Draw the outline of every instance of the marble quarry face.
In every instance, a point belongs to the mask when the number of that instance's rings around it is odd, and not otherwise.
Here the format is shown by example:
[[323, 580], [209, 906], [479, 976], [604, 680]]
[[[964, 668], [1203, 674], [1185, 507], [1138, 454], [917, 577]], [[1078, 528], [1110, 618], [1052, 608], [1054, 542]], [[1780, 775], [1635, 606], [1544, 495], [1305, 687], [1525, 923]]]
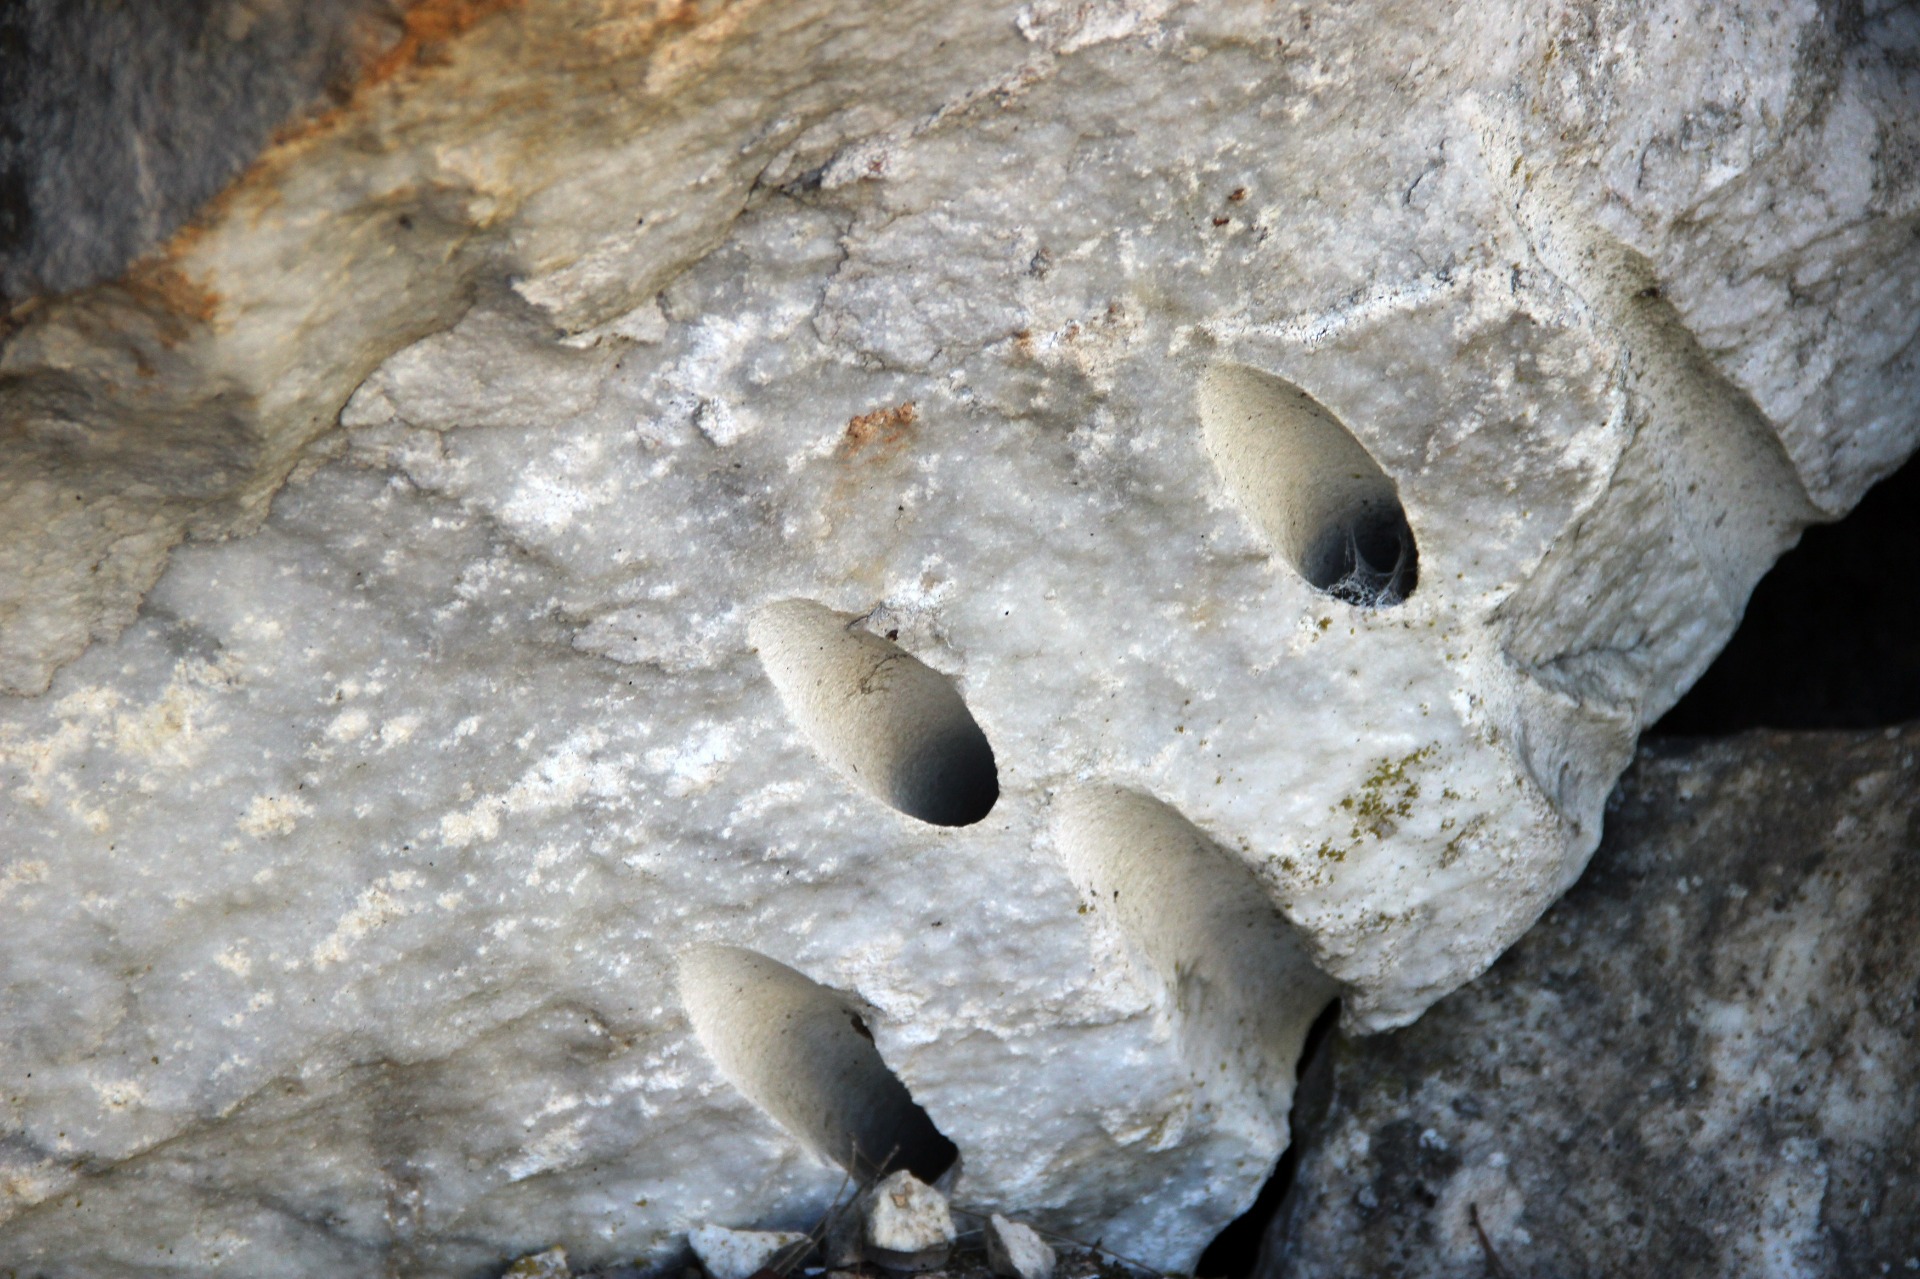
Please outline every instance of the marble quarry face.
[[470, 1275], [557, 1243], [581, 1264], [666, 1264], [696, 1226], [808, 1227], [845, 1177], [896, 1165], [945, 1179], [960, 1206], [1013, 1213], [1179, 1271], [1250, 1202], [1283, 1148], [1301, 1039], [1333, 999], [1355, 1032], [1399, 1026], [1490, 965], [1582, 871], [1634, 742], [1726, 642], [1757, 579], [1808, 523], [1836, 517], [1920, 442], [1920, 62], [1920, 19], [1892, 7], [1844, 25], [1819, 6], [1048, 3], [569, 3], [419, 6], [353, 92], [278, 139], [199, 217], [116, 280], [17, 306], [0, 360], [8, 450], [0, 472], [0, 1265], [38, 1274]]

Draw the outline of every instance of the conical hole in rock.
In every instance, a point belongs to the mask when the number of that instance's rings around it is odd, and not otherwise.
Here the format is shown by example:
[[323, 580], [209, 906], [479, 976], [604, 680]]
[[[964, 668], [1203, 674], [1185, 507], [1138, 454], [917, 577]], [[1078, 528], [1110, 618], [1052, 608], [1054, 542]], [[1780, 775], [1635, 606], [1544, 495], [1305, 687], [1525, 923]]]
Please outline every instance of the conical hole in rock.
[[839, 994], [782, 963], [746, 948], [715, 946], [687, 952], [679, 962], [679, 990], [698, 1039], [730, 1082], [819, 1158], [842, 1166], [863, 1183], [902, 1168], [930, 1184], [948, 1170], [959, 1154], [884, 1062], [859, 1012]]
[[1286, 1114], [1302, 1044], [1315, 1019], [1337, 994], [1336, 984], [1315, 966], [1292, 924], [1273, 903], [1251, 870], [1240, 859], [1216, 844], [1169, 805], [1138, 792], [1105, 784], [1070, 789], [1054, 802], [1053, 836], [1071, 875], [1098, 914], [1107, 915], [1166, 992], [1183, 1055], [1197, 1079], [1226, 1081], [1250, 1088], [1276, 1119]]
[[767, 605], [753, 618], [749, 634], [794, 723], [821, 756], [867, 791], [907, 816], [939, 826], [966, 826], [985, 819], [999, 797], [997, 771], [992, 748], [951, 680], [890, 641], [860, 628], [857, 619], [809, 600], [793, 599]]
[[1362, 607], [1385, 607], [1405, 601], [1417, 584], [1417, 547], [1393, 481], [1334, 414], [1293, 383], [1242, 365], [1221, 365], [1209, 370], [1200, 383], [1198, 405], [1206, 450], [1232, 496], [1270, 544], [1310, 586]]

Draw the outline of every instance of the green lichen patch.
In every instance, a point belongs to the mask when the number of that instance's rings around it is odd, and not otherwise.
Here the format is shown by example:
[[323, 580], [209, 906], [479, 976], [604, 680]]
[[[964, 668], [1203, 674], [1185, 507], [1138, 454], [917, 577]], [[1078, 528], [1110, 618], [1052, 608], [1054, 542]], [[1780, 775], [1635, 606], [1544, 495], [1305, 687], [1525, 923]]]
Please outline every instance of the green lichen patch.
[[[1481, 813], [1471, 818], [1454, 833], [1443, 848], [1439, 861], [1441, 868], [1448, 868], [1455, 864], [1463, 854], [1465, 843], [1478, 835], [1488, 824], [1488, 815]], [[1448, 817], [1442, 824], [1442, 831], [1454, 830], [1456, 823], [1454, 818]]]
[[1410, 818], [1422, 791], [1413, 771], [1438, 754], [1438, 743], [1430, 743], [1400, 758], [1384, 757], [1378, 760], [1357, 791], [1342, 798], [1334, 809], [1351, 817], [1351, 828], [1345, 841], [1328, 838], [1315, 850], [1322, 861], [1341, 862], [1368, 838], [1381, 841], [1396, 833], [1400, 821]]

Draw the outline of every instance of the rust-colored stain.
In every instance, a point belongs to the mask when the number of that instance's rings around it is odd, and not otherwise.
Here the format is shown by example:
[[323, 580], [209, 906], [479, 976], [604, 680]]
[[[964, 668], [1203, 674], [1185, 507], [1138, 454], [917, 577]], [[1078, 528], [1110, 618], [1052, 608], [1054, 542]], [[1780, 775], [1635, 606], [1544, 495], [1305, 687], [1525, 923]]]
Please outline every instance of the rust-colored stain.
[[187, 323], [209, 324], [218, 316], [222, 300], [218, 292], [183, 269], [181, 264], [205, 235], [210, 214], [224, 207], [225, 191], [200, 216], [180, 228], [167, 242], [134, 264], [120, 282], [127, 295], [165, 319], [157, 333], [163, 345], [174, 348], [187, 337]]
[[408, 9], [403, 20], [403, 33], [394, 46], [371, 64], [361, 78], [358, 88], [369, 87], [383, 82], [405, 68], [431, 62], [443, 55], [440, 45], [463, 34], [482, 19], [496, 12], [521, 5], [525, 0], [418, 0]]
[[446, 46], [492, 14], [523, 6], [526, 0], [414, 0], [403, 16], [401, 35], [392, 45], [372, 53], [366, 65], [345, 94], [341, 104], [295, 121], [274, 133], [270, 149], [285, 147], [329, 132], [360, 105], [367, 90], [385, 83], [408, 69], [443, 64], [449, 60]]
[[[175, 260], [183, 250], [176, 251], [174, 242], [170, 242], [163, 251], [140, 262], [129, 272], [124, 282], [128, 293], [151, 306], [176, 318], [202, 323], [211, 323], [218, 314], [222, 299], [218, 293], [180, 268]], [[174, 346], [186, 335], [181, 332], [166, 332], [161, 338], [166, 345]]]
[[[218, 293], [183, 270], [181, 265], [212, 227], [227, 219], [241, 194], [250, 191], [270, 202], [276, 195], [272, 175], [278, 150], [333, 129], [358, 105], [365, 91], [410, 68], [444, 60], [446, 44], [495, 12], [519, 6], [525, 0], [417, 0], [406, 10], [399, 39], [372, 58], [355, 82], [344, 103], [285, 127], [275, 135], [268, 147], [239, 179], [221, 191], [161, 246], [131, 267], [123, 281], [128, 293], [178, 319], [210, 324], [218, 314], [222, 299]], [[167, 337], [167, 345], [176, 345], [185, 335], [176, 331]]]
[[879, 460], [897, 453], [908, 440], [919, 417], [916, 402], [908, 401], [895, 406], [855, 416], [849, 421], [841, 443], [841, 456], [849, 460], [858, 459], [870, 449], [875, 451], [866, 460]]
[[[213, 322], [222, 307], [222, 297], [186, 265], [208, 233], [228, 222], [240, 209], [249, 209], [256, 221], [277, 199], [281, 174], [311, 145], [376, 108], [368, 97], [371, 90], [404, 78], [413, 70], [429, 71], [452, 62], [451, 47], [492, 16], [529, 8], [525, 0], [410, 0], [400, 20], [400, 35], [368, 44], [361, 69], [330, 106], [285, 125], [249, 167], [161, 245], [132, 267], [120, 283], [128, 292], [176, 321]], [[719, 16], [756, 8], [753, 4], [716, 6], [703, 0], [604, 0], [601, 9], [640, 37], [636, 47], [611, 53], [588, 34], [571, 29], [577, 45], [596, 52], [592, 65], [658, 56], [660, 37], [728, 26]], [[555, 74], [578, 74], [583, 68], [569, 65], [564, 49], [549, 42], [541, 47], [541, 60]], [[899, 432], [911, 425], [913, 409], [907, 405], [908, 416], [882, 431]], [[547, 90], [536, 84], [530, 92], [536, 98]], [[17, 328], [24, 315], [8, 317]]]

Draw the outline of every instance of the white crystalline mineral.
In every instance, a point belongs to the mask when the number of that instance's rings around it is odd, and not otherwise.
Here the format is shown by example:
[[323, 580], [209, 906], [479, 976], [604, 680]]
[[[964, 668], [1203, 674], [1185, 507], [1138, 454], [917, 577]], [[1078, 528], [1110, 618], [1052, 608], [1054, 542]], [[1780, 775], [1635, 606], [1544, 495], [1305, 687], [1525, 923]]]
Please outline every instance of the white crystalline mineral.
[[713, 1226], [704, 1226], [689, 1232], [688, 1243], [698, 1261], [712, 1279], [747, 1279], [769, 1266], [784, 1253], [793, 1254], [809, 1242], [807, 1234], [795, 1232], [736, 1230]]
[[0, 703], [0, 1265], [49, 1276], [479, 1274], [556, 1243], [581, 1267], [675, 1262], [692, 1226], [805, 1228], [894, 1153], [957, 1196], [1180, 1272], [1250, 1202], [1283, 1149], [1298, 1044], [1331, 998], [1356, 1031], [1400, 1025], [1489, 964], [1581, 870], [1634, 737], [1711, 660], [1758, 576], [1806, 522], [1842, 512], [1916, 442], [1920, 84], [1912, 13], [1744, 3], [1556, 10], [1494, 5], [735, 3], [667, 20], [639, 0], [499, 7], [280, 147], [135, 282], [45, 301], [9, 319], [0, 490], [0, 681], [30, 694]]
[[870, 1188], [862, 1200], [864, 1253], [867, 1259], [882, 1268], [900, 1272], [917, 1272], [936, 1269], [946, 1262], [957, 1236], [947, 1200], [940, 1192], [904, 1170], [892, 1174]]
[[1054, 1251], [1032, 1227], [997, 1214], [990, 1214], [985, 1231], [986, 1249], [989, 1265], [993, 1273], [1003, 1279], [1052, 1279], [1057, 1259]]

